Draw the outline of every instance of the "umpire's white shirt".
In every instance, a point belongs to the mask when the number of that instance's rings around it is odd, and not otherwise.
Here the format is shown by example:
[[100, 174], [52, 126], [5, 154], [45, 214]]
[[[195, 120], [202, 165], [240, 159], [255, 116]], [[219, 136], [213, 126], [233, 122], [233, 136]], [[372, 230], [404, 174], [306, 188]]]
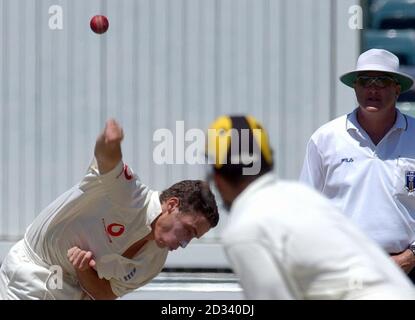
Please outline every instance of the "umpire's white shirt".
[[393, 127], [378, 144], [374, 145], [367, 133], [362, 129], [357, 120], [357, 108], [354, 112], [340, 117], [324, 125], [313, 134], [308, 144], [300, 180], [310, 185], [324, 194], [346, 215], [352, 219], [366, 234], [374, 240], [389, 253], [399, 253], [408, 248], [409, 244], [415, 242], [415, 193], [414, 184], [410, 180], [415, 178], [415, 119], [401, 113], [397, 110], [397, 119]]
[[365, 236], [325, 198], [310, 188], [300, 183], [279, 181], [269, 173], [251, 183], [234, 201], [227, 226], [223, 233], [224, 246], [233, 268], [239, 277], [245, 293], [249, 299], [415, 299], [414, 289], [406, 276], [381, 249]]
[[[44, 268], [55, 265], [62, 266], [68, 290], [60, 290], [55, 297], [55, 292], [49, 292], [43, 297], [74, 299], [82, 298], [82, 292], [77, 285], [71, 282], [77, 274], [67, 258], [67, 250], [74, 246], [94, 252], [96, 261], [96, 270], [99, 277], [109, 280], [114, 294], [121, 296], [148, 282], [159, 273], [164, 265], [168, 251], [157, 247], [154, 241], [147, 242], [132, 260], [121, 256], [132, 244], [148, 235], [151, 231], [151, 223], [162, 212], [158, 194], [139, 182], [136, 175], [125, 165], [121, 162], [110, 172], [100, 176], [95, 159], [82, 181], [53, 202], [35, 219], [26, 232], [25, 238], [10, 254], [16, 253], [9, 260], [23, 263], [25, 259]], [[8, 282], [10, 297], [19, 297], [19, 270], [10, 278], [17, 279], [17, 283]], [[31, 292], [23, 292], [22, 296], [28, 298], [37, 298], [42, 296], [34, 291], [43, 289], [38, 287]], [[21, 270], [22, 278], [31, 278], [24, 274], [30, 272], [30, 267]], [[44, 288], [48, 291], [47, 284], [39, 282]], [[37, 278], [35, 273], [32, 278]]]

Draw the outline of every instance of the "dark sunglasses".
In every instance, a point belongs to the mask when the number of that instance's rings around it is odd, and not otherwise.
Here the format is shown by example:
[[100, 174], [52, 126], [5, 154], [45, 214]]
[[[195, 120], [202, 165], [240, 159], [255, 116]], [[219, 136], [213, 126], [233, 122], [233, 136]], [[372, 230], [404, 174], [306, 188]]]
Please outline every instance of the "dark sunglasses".
[[380, 88], [384, 88], [389, 86], [394, 83], [397, 84], [397, 80], [391, 77], [387, 76], [377, 76], [373, 77], [367, 76], [358, 76], [355, 81], [355, 83], [365, 88], [367, 88], [373, 85]]

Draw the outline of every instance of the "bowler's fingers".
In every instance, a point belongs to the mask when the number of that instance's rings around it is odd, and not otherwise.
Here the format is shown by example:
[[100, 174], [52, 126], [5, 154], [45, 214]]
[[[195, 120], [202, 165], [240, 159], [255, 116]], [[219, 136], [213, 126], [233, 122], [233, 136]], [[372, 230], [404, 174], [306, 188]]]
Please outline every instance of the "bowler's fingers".
[[89, 266], [89, 264], [91, 260], [93, 257], [93, 255], [91, 251], [83, 251], [82, 259], [80, 259], [79, 268], [81, 270], [86, 270]]
[[73, 264], [79, 253], [80, 251], [81, 253], [81, 249], [77, 247], [73, 247], [68, 250], [68, 254], [67, 254], [69, 261]]
[[105, 137], [108, 142], [116, 141], [120, 141], [123, 139], [124, 133], [123, 135], [123, 130], [122, 128], [115, 119], [110, 119], [106, 122], [105, 133]]
[[93, 268], [96, 266], [96, 262], [92, 257], [91, 260], [89, 261], [89, 265], [92, 269]]
[[68, 250], [68, 258], [71, 263], [75, 268], [83, 271], [87, 269], [89, 266], [94, 267], [96, 263], [93, 259], [93, 255], [91, 251], [86, 251], [81, 249], [77, 247], [73, 247]]
[[81, 267], [81, 263], [86, 253], [86, 251], [80, 250], [75, 252], [75, 256], [73, 261], [72, 263], [76, 268], [80, 269]]
[[72, 257], [74, 252], [77, 248], [80, 249], [77, 247], [75, 246], [71, 248], [67, 251], [67, 255], [68, 259], [72, 259], [70, 258]]

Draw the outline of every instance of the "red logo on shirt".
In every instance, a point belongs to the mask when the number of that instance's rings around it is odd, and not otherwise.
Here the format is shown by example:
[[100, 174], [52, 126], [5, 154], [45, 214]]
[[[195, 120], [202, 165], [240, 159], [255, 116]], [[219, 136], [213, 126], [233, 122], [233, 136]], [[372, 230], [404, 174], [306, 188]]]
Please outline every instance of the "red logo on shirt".
[[125, 226], [120, 224], [115, 223], [111, 223], [113, 224], [108, 225], [106, 229], [109, 235], [114, 236], [112, 237], [117, 237], [122, 235], [123, 234], [125, 230]]
[[133, 177], [129, 169], [128, 165], [125, 164], [124, 167], [124, 175], [127, 180], [131, 180]]

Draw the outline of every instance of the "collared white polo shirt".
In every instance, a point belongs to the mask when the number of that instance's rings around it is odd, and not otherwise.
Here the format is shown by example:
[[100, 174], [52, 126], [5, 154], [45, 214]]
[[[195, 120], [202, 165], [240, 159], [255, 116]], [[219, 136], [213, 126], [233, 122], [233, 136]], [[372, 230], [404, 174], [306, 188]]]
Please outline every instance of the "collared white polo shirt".
[[394, 125], [381, 141], [376, 146], [371, 140], [367, 133], [362, 129], [357, 120], [357, 109], [352, 113], [338, 118], [320, 127], [312, 136], [308, 144], [300, 180], [310, 185], [324, 194], [347, 216], [351, 218], [366, 234], [374, 240], [389, 253], [397, 253], [406, 250], [409, 244], [415, 242], [415, 190], [414, 186], [415, 168], [415, 119], [403, 114], [397, 110], [397, 119]]

